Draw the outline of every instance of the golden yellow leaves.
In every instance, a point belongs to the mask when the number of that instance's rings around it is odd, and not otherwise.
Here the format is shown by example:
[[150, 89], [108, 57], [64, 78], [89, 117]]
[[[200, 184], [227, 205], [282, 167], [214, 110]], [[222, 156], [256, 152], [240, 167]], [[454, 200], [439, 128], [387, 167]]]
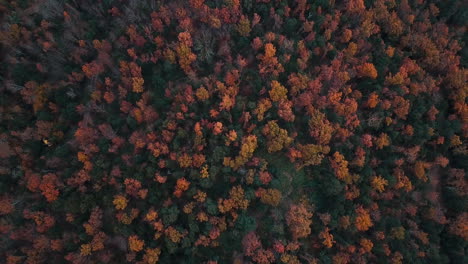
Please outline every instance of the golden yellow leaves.
[[382, 148], [390, 145], [390, 140], [389, 136], [385, 133], [381, 133], [379, 137], [377, 138], [375, 144], [376, 142], [376, 148], [378, 149], [382, 149]]
[[86, 244], [81, 245], [80, 250], [80, 255], [82, 256], [86, 256], [90, 255], [92, 251], [92, 247], [91, 244], [88, 243]]
[[197, 215], [196, 219], [198, 220], [196, 221], [202, 222], [206, 222], [208, 221], [208, 217], [206, 213], [204, 212], [199, 212]]
[[128, 201], [125, 197], [126, 196], [120, 195], [116, 195], [114, 198], [113, 203], [116, 209], [118, 210], [122, 210], [126, 208]]
[[191, 63], [195, 61], [197, 57], [191, 50], [192, 42], [191, 36], [189, 32], [182, 32], [178, 34], [179, 43], [175, 50], [177, 55], [179, 59], [179, 64], [180, 66], [187, 74], [192, 72]]
[[191, 63], [195, 61], [197, 56], [193, 53], [191, 51], [190, 47], [186, 45], [182, 44], [180, 44], [180, 45], [176, 47], [176, 52], [178, 56], [179, 60], [179, 64], [182, 69], [187, 73], [189, 73], [192, 71], [191, 66], [190, 68]]
[[343, 32], [342, 36], [341, 37], [341, 42], [346, 43], [350, 41], [352, 37], [353, 33], [352, 35], [352, 30], [348, 29], [345, 29]]
[[134, 235], [133, 235], [128, 238], [128, 244], [131, 251], [138, 252], [142, 250], [143, 250], [144, 245], [144, 241], [139, 239], [138, 236]]
[[358, 49], [358, 47], [356, 43], [352, 42], [351, 41], [348, 45], [348, 47], [344, 50], [344, 54], [348, 57], [353, 57], [356, 53]]
[[175, 64], [176, 62], [176, 56], [175, 52], [170, 49], [171, 48], [166, 48], [163, 53], [164, 58], [172, 64]]
[[240, 186], [234, 186], [230, 191], [230, 195], [229, 199], [219, 199], [218, 202], [218, 208], [221, 213], [226, 213], [234, 209], [243, 209], [243, 210], [247, 209], [247, 208], [249, 204], [249, 200], [245, 199], [244, 191], [242, 187]]
[[254, 135], [248, 135], [242, 139], [241, 149], [238, 156], [237, 156], [233, 159], [230, 158], [225, 156], [224, 163], [225, 166], [229, 166], [236, 170], [247, 162], [252, 156], [254, 152], [257, 147], [257, 137]]
[[228, 146], [237, 139], [237, 132], [235, 130], [231, 130], [226, 134], [226, 138], [225, 145]]
[[265, 113], [272, 107], [272, 105], [271, 101], [267, 98], [262, 98], [257, 105], [257, 108], [256, 108], [254, 113], [257, 115], [257, 119], [261, 122], [264, 118]]
[[453, 135], [450, 139], [450, 145], [451, 147], [458, 146], [462, 145], [464, 143], [460, 140], [460, 136], [456, 135]]
[[428, 180], [425, 170], [427, 166], [428, 168], [429, 166], [430, 165], [422, 161], [417, 161], [414, 165], [414, 172], [416, 177], [421, 180], [425, 182]]
[[388, 55], [391, 59], [393, 57], [395, 52], [395, 48], [391, 46], [388, 46], [386, 50], [387, 57]]
[[143, 91], [143, 89], [144, 79], [140, 77], [133, 77], [132, 80], [132, 91], [138, 93], [144, 92]]
[[324, 154], [328, 154], [330, 150], [329, 146], [325, 146], [310, 144], [306, 144], [308, 145], [298, 145], [300, 163], [298, 165], [299, 169], [305, 166], [315, 165], [319, 165], [324, 157]]
[[198, 100], [202, 101], [206, 101], [210, 96], [208, 90], [204, 87], [202, 86], [196, 90], [195, 94], [198, 99]]
[[241, 36], [247, 36], [249, 35], [251, 30], [250, 23], [249, 19], [247, 17], [243, 16], [242, 16], [237, 26], [237, 30]]
[[182, 211], [186, 214], [190, 214], [192, 213], [195, 206], [195, 203], [194, 202], [190, 202], [186, 204], [185, 204]]
[[[94, 236], [92, 241], [90, 243], [82, 244], [80, 247], [80, 255], [83, 256], [87, 256], [91, 255], [93, 251], [99, 251], [103, 249], [104, 249], [104, 240], [106, 239], [106, 235], [102, 232], [100, 232]], [[62, 245], [55, 245], [60, 247]]]
[[276, 53], [276, 49], [273, 44], [269, 43], [268, 43], [266, 44], [265, 45], [265, 57], [268, 58], [274, 57]]
[[360, 240], [361, 251], [360, 249], [361, 254], [370, 253], [374, 245], [371, 240], [364, 238]]
[[384, 177], [378, 176], [373, 176], [371, 180], [371, 185], [375, 191], [376, 190], [378, 192], [382, 192], [384, 191], [386, 186], [388, 185], [388, 181], [383, 178]]
[[155, 264], [159, 261], [159, 257], [161, 253], [161, 249], [160, 248], [156, 248], [152, 249], [151, 248], [147, 248], [145, 251], [145, 255], [143, 257], [143, 262], [146, 264]]
[[199, 190], [198, 190], [196, 195], [193, 196], [194, 199], [201, 203], [202, 203], [206, 200], [207, 196], [207, 194], [206, 193]]
[[234, 208], [243, 209], [247, 209], [249, 202], [245, 197], [243, 188], [240, 186], [236, 186], [232, 188], [230, 192], [230, 199], [232, 199], [234, 203]]
[[118, 221], [126, 225], [130, 225], [133, 221], [138, 215], [139, 214], [139, 210], [135, 208], [132, 208], [129, 213], [125, 212], [121, 212], [117, 213], [116, 218], [117, 216]]
[[181, 232], [178, 231], [178, 230], [171, 226], [169, 226], [165, 231], [166, 236], [174, 243], [179, 243], [181, 240], [185, 235]]
[[348, 162], [342, 154], [338, 152], [334, 152], [332, 160], [331, 158], [331, 165], [335, 172], [336, 177], [341, 180], [349, 183], [350, 181], [349, 177]]
[[248, 137], [243, 138], [242, 143], [243, 143], [241, 148], [240, 155], [240, 156], [245, 157], [251, 157], [257, 146], [257, 137], [253, 135], [246, 136]]
[[153, 221], [157, 219], [159, 215], [158, 214], [154, 209], [150, 209], [146, 215], [145, 216], [145, 221], [149, 221], [149, 222]]
[[184, 153], [184, 154], [178, 157], [178, 162], [180, 167], [183, 168], [187, 168], [192, 166], [192, 157], [186, 153]]
[[200, 177], [203, 178], [207, 178], [209, 177], [208, 166], [209, 165], [205, 165], [205, 167], [204, 165], [200, 171]]
[[316, 109], [310, 109], [310, 118], [308, 122], [309, 130], [310, 134], [313, 138], [317, 140], [320, 145], [327, 145], [330, 141], [334, 130], [330, 121], [326, 118], [325, 114], [320, 111]]
[[287, 147], [292, 143], [293, 139], [289, 137], [287, 132], [285, 129], [281, 129], [277, 123], [276, 121], [269, 121], [262, 131], [264, 135], [266, 135], [268, 140], [267, 143], [267, 148], [269, 153], [276, 152], [281, 150], [285, 147]]
[[395, 176], [397, 180], [397, 182], [394, 187], [397, 189], [399, 189], [403, 188], [406, 192], [410, 192], [413, 188], [412, 182], [410, 180], [404, 173], [404, 172], [400, 167], [399, 169], [398, 167], [394, 169], [393, 176]]
[[277, 102], [288, 99], [287, 98], [287, 94], [288, 90], [277, 81], [275, 80], [274, 79], [271, 83], [271, 89], [269, 92], [270, 97], [273, 102]]
[[227, 94], [224, 94], [222, 97], [222, 101], [219, 106], [220, 106], [219, 110], [224, 110], [229, 111], [234, 106], [235, 102], [235, 97], [231, 96]]
[[405, 229], [401, 226], [399, 227], [395, 227], [391, 229], [391, 237], [395, 239], [402, 240], [404, 239], [405, 235]]
[[385, 82], [386, 84], [391, 85], [402, 85], [404, 84], [407, 77], [407, 74], [404, 72], [399, 72], [394, 75], [391, 74], [391, 73], [386, 77]]
[[120, 71], [122, 76], [122, 80], [125, 84], [128, 87], [132, 86], [132, 91], [138, 93], [144, 92], [143, 91], [144, 80], [141, 73], [141, 67], [139, 66], [134, 62], [132, 62], [120, 61], [119, 65], [120, 67]]
[[267, 204], [275, 207], [278, 206], [281, 201], [282, 197], [282, 192], [276, 189], [267, 189], [259, 188], [261, 189], [257, 190], [256, 195], [260, 197], [260, 201], [265, 204]]
[[376, 79], [378, 74], [377, 75], [377, 71], [375, 67], [372, 63], [364, 63], [364, 64], [358, 67], [357, 66], [358, 75], [361, 77], [367, 77], [372, 79]]

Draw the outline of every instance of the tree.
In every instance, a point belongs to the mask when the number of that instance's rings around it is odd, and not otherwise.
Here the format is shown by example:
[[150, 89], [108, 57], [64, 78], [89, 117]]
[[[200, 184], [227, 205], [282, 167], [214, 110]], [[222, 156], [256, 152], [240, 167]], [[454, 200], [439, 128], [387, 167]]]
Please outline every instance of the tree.
[[375, 67], [372, 63], [364, 63], [364, 64], [357, 67], [358, 75], [361, 77], [367, 77], [372, 79], [376, 79], [377, 77], [377, 71]]
[[42, 193], [46, 198], [48, 202], [51, 202], [56, 201], [59, 195], [59, 191], [56, 186], [58, 180], [56, 175], [50, 173], [43, 176], [39, 188], [42, 192]]
[[404, 120], [406, 120], [406, 116], [408, 115], [410, 106], [410, 102], [402, 97], [400, 96], [396, 96], [394, 99], [393, 104], [392, 102], [394, 109], [394, 113], [400, 118]]
[[242, 240], [243, 250], [244, 248], [244, 254], [247, 256], [254, 256], [255, 252], [259, 249], [262, 248], [262, 245], [258, 237], [255, 233], [256, 232], [250, 232], [246, 234]]
[[292, 143], [293, 139], [289, 137], [287, 132], [285, 129], [281, 129], [277, 123], [276, 121], [269, 121], [262, 131], [264, 135], [266, 135], [268, 140], [267, 143], [267, 148], [270, 153], [279, 151], [287, 147]]
[[176, 185], [174, 192], [174, 195], [179, 198], [180, 198], [183, 192], [187, 191], [191, 183], [184, 178], [181, 178], [177, 180]]
[[269, 74], [270, 73], [274, 75], [272, 76], [277, 76], [281, 73], [285, 71], [283, 67], [278, 61], [277, 57], [275, 57], [276, 53], [276, 49], [274, 45], [272, 43], [268, 43], [264, 45], [265, 49], [265, 53], [257, 56], [257, 57], [261, 62], [259, 65], [259, 73], [263, 75]]
[[275, 207], [278, 206], [281, 201], [282, 197], [282, 192], [276, 189], [267, 189], [259, 188], [256, 193], [256, 195], [260, 197], [261, 202]]
[[308, 111], [311, 112], [310, 116], [311, 116], [308, 122], [309, 130], [311, 136], [317, 140], [318, 144], [323, 145], [327, 145], [330, 141], [332, 137], [334, 130], [332, 125], [326, 117], [325, 114], [316, 109], [312, 109]]
[[326, 248], [331, 248], [336, 241], [333, 239], [333, 235], [329, 233], [329, 229], [328, 227], [319, 234], [319, 238], [323, 240], [322, 243]]
[[311, 144], [306, 144], [308, 145], [298, 145], [297, 147], [299, 151], [300, 155], [299, 154], [300, 161], [298, 165], [299, 169], [305, 166], [315, 165], [319, 165], [324, 157], [324, 154], [328, 154], [330, 150], [331, 149], [327, 146], [323, 146]]
[[128, 201], [125, 197], [126, 196], [120, 195], [116, 195], [114, 198], [113, 203], [116, 209], [118, 210], [122, 210], [126, 208]]
[[449, 230], [451, 233], [464, 239], [465, 241], [468, 240], [468, 230], [467, 226], [468, 220], [468, 213], [464, 212], [464, 213], [459, 214], [450, 225]]
[[179, 33], [178, 38], [179, 42], [175, 50], [177, 55], [179, 59], [179, 64], [186, 74], [188, 74], [192, 72], [191, 64], [196, 60], [197, 56], [193, 53], [192, 54], [191, 48], [193, 44], [191, 36], [189, 32], [183, 32]]
[[138, 252], [143, 250], [144, 245], [144, 241], [140, 240], [138, 236], [134, 235], [130, 236], [129, 235], [128, 241], [129, 247], [131, 251]]
[[286, 222], [288, 226], [291, 233], [293, 239], [296, 240], [300, 238], [304, 238], [308, 236], [311, 232], [310, 226], [312, 223], [312, 218], [313, 214], [305, 205], [301, 204], [296, 205], [292, 204], [289, 209], [286, 216]]
[[348, 163], [345, 159], [343, 155], [336, 151], [333, 155], [333, 159], [331, 159], [331, 165], [335, 172], [336, 177], [339, 179], [348, 183], [350, 183], [351, 179], [349, 178], [350, 176], [348, 168]]
[[279, 81], [273, 80], [271, 83], [271, 89], [269, 92], [270, 98], [273, 102], [277, 102], [282, 101], [287, 99], [287, 89], [278, 82]]
[[241, 145], [241, 149], [238, 156], [237, 156], [233, 159], [229, 158], [225, 158], [225, 163], [226, 165], [231, 167], [235, 170], [236, 170], [243, 165], [252, 157], [254, 152], [257, 147], [257, 137], [254, 135], [249, 135], [245, 137], [243, 137]]
[[361, 206], [358, 206], [355, 210], [357, 215], [355, 219], [355, 224], [356, 228], [360, 231], [366, 231], [371, 227], [373, 226], [372, 220], [371, 220], [369, 212]]
[[369, 97], [367, 102], [367, 106], [370, 108], [375, 108], [379, 102], [378, 96], [379, 97], [377, 93], [373, 92], [374, 93], [371, 93]]
[[373, 176], [371, 180], [371, 184], [372, 188], [378, 192], [382, 192], [384, 191], [386, 186], [388, 185], [388, 181], [383, 178], [384, 177], [378, 176]]

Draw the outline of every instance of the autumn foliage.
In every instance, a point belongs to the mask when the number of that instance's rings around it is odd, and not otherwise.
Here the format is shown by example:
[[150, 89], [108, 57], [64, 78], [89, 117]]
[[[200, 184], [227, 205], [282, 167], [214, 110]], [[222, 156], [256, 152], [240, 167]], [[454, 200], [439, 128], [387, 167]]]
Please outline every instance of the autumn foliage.
[[466, 4], [459, 0], [354, 0], [274, 1], [270, 0], [100, 1], [23, 1], [0, 1], [0, 263], [12, 264], [27, 263], [128, 263], [145, 264], [168, 263], [283, 263], [287, 264], [416, 263], [466, 263], [468, 242], [468, 205], [467, 157], [468, 118]]

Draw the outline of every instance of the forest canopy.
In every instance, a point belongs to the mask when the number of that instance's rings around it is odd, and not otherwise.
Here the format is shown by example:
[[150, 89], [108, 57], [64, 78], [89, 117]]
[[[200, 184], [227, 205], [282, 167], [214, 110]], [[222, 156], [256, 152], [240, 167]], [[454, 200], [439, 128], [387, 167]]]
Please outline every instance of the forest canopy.
[[468, 56], [467, 39], [468, 4], [459, 0], [293, 0], [190, 0], [186, 1], [66, 0], [0, 0], [0, 263], [12, 264], [61, 263], [167, 263], [351, 264], [356, 263], [467, 263], [468, 229], [468, 145]]

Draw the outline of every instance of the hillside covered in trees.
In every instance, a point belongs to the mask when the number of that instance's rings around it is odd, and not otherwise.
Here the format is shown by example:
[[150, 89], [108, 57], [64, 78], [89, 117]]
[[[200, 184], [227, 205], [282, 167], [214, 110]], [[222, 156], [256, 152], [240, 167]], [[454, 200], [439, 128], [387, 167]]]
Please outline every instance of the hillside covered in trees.
[[213, 264], [236, 263], [332, 264], [467, 263], [468, 229], [468, 142], [468, 39], [467, 35], [468, 5], [464, 0], [173, 0], [21, 0], [0, 2], [0, 263], [12, 264], [61, 263]]

